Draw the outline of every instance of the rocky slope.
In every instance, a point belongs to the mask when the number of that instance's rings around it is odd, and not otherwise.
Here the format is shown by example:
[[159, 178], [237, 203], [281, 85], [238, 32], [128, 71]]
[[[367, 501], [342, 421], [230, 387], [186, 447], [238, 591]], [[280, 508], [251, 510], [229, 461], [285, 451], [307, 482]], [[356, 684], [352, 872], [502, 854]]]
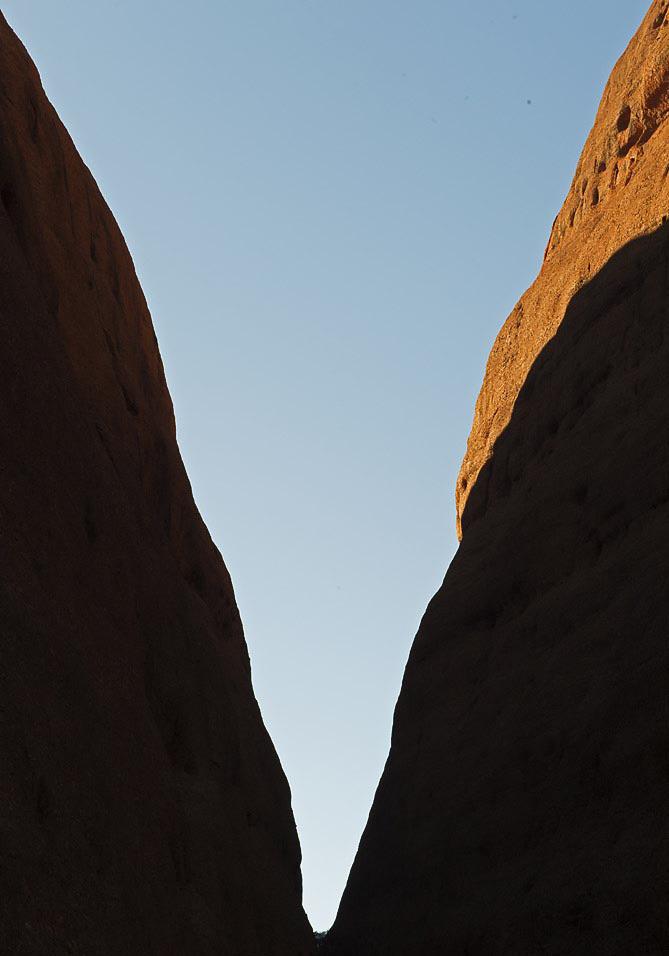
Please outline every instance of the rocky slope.
[[412, 649], [395, 715], [391, 751], [326, 952], [339, 956], [449, 954], [659, 954], [669, 952], [669, 590], [669, 224], [669, 19], [666, 2], [655, 2], [610, 79], [563, 209], [555, 220], [540, 275], [507, 320], [492, 350], [456, 492], [462, 543], [441, 588], [427, 609]]
[[86, 167], [44, 95], [36, 69], [0, 14], [0, 823], [0, 951], [9, 954], [228, 954], [292, 956], [312, 952], [311, 934], [301, 907], [300, 857], [287, 784], [252, 695], [248, 655], [229, 577], [196, 509], [176, 444], [173, 413], [151, 320], [122, 236]]

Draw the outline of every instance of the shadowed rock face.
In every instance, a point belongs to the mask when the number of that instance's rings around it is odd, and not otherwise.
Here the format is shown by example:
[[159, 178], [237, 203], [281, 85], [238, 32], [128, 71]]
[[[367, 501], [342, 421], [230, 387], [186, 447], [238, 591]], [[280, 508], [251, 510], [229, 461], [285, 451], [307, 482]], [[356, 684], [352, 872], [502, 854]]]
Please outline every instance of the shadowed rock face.
[[125, 243], [93, 180], [48, 102], [29, 57], [0, 14], [0, 953], [295, 955], [312, 952], [310, 931], [301, 907], [300, 857], [287, 784], [253, 696], [248, 656], [229, 575], [195, 507], [177, 447], [172, 407], [150, 318]]
[[[557, 217], [542, 272], [503, 328], [491, 354], [459, 483], [458, 511], [465, 534], [440, 591], [428, 606], [410, 655], [395, 715], [391, 751], [326, 951], [339, 956], [450, 954], [657, 954], [669, 952], [669, 589], [669, 225], [662, 224], [669, 207], [665, 89], [669, 89], [669, 30], [665, 23], [666, 3], [655, 3], [611, 78], [564, 210]], [[594, 184], [599, 183], [597, 202], [585, 201]]]

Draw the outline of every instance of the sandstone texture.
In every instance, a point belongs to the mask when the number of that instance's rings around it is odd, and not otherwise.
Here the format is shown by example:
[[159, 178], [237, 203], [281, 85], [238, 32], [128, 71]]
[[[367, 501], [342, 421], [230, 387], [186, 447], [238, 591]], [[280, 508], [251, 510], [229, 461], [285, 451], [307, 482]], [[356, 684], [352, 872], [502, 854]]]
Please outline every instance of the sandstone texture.
[[228, 573], [196, 509], [178, 450], [173, 413], [150, 317], [122, 236], [98, 189], [49, 103], [28, 54], [0, 16], [0, 953], [33, 956], [48, 954], [294, 956], [310, 953], [314, 942], [301, 906], [300, 854], [288, 787], [252, 692], [249, 659]]
[[661, 226], [669, 212], [669, 124], [664, 123], [669, 113], [669, 3], [655, 2], [608, 80], [593, 128], [580, 157], [568, 196], [553, 225], [539, 277], [521, 299], [499, 333], [488, 360], [485, 378], [476, 406], [474, 421], [456, 488], [456, 514], [460, 538], [465, 504], [483, 466], [491, 457], [496, 440], [509, 423], [518, 393], [538, 355], [557, 331], [576, 292], [595, 275], [624, 244]]
[[491, 353], [456, 493], [462, 542], [440, 590], [429, 605], [412, 648], [395, 714], [391, 750], [326, 951], [334, 956], [589, 954], [596, 956], [669, 953], [669, 381], [669, 22], [666, 2], [655, 2], [611, 77], [563, 209], [554, 223], [541, 273], [503, 326]]

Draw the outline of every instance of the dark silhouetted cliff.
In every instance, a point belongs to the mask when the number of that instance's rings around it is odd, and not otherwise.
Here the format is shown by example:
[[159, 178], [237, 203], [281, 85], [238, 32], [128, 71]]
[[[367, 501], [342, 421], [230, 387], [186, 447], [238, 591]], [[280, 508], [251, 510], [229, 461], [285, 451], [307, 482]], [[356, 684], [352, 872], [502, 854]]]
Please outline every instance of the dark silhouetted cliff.
[[301, 906], [300, 854], [286, 781], [253, 697], [247, 651], [228, 573], [198, 513], [177, 448], [173, 413], [151, 320], [123, 238], [100, 193], [46, 98], [30, 57], [0, 17], [0, 953], [42, 954], [228, 954], [294, 956], [311, 952], [312, 940]]

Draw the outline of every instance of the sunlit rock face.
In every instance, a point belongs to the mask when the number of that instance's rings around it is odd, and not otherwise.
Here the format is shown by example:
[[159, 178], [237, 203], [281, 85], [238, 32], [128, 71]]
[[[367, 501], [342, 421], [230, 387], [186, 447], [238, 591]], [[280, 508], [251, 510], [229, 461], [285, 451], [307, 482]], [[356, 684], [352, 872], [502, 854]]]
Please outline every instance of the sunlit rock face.
[[563, 209], [555, 221], [540, 275], [503, 326], [491, 353], [458, 486], [457, 503], [463, 541], [442, 585], [426, 612], [410, 656], [395, 714], [391, 751], [326, 951], [337, 956], [452, 954], [659, 954], [669, 952], [669, 434], [669, 153], [669, 27], [666, 3], [655, 2], [611, 77]]
[[10, 954], [229, 954], [293, 956], [312, 952], [313, 942], [301, 906], [300, 856], [286, 781], [253, 697], [248, 655], [228, 573], [196, 509], [177, 447], [173, 414], [152, 323], [123, 238], [91, 175], [48, 102], [30, 58], [0, 15], [0, 952]]

